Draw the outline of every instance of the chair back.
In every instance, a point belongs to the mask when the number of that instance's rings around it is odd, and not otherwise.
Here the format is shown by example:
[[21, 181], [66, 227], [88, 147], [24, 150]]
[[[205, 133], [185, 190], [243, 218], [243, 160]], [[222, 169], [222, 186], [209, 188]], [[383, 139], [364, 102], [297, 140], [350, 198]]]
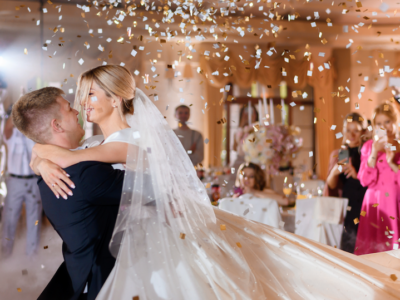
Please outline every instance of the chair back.
[[237, 198], [225, 198], [221, 200], [220, 199], [219, 208], [245, 218], [265, 224], [269, 225], [276, 228], [283, 229], [283, 224], [280, 213], [278, 205], [276, 201], [272, 199], [262, 198], [257, 198], [247, 194]]
[[343, 230], [344, 219], [347, 212], [348, 199], [332, 197], [316, 197], [314, 198], [304, 199], [296, 201], [295, 234], [332, 246], [340, 247], [341, 237]]

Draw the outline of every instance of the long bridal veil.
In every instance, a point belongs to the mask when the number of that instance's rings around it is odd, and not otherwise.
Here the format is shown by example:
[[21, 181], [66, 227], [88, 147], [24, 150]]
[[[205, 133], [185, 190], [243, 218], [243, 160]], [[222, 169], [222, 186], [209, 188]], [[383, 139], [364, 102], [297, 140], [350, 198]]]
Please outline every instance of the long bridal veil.
[[[223, 224], [217, 224], [214, 212], [204, 186], [198, 178], [191, 162], [181, 143], [157, 108], [141, 90], [136, 89], [134, 104], [134, 115], [127, 121], [133, 129], [131, 137], [126, 166], [126, 172], [120, 209], [110, 249], [115, 252], [119, 248], [117, 266], [119, 273], [129, 277], [129, 289], [120, 286], [125, 279], [118, 279], [114, 281], [121, 293], [137, 293], [140, 299], [224, 299], [228, 296], [233, 299], [263, 299], [263, 289], [256, 280], [240, 251], [240, 241], [232, 241], [223, 233], [226, 229]], [[123, 299], [114, 294], [116, 299]]]
[[146, 300], [169, 299], [174, 300], [257, 299], [398, 299], [399, 285], [393, 278], [400, 278], [400, 272], [367, 260], [268, 226], [241, 218], [212, 207], [203, 185], [198, 178], [191, 162], [179, 140], [157, 108], [143, 92], [137, 89], [134, 104], [134, 114], [128, 121], [133, 130], [130, 138], [126, 172], [120, 208], [110, 247], [117, 260], [116, 265], [99, 295], [97, 300], [134, 299]]

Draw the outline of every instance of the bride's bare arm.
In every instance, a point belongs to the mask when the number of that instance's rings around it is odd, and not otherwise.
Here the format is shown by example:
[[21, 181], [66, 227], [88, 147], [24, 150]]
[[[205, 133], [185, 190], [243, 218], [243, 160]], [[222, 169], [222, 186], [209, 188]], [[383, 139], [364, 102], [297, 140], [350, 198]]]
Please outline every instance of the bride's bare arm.
[[83, 161], [96, 161], [108, 163], [126, 163], [128, 144], [121, 142], [111, 142], [106, 144], [86, 149], [73, 151], [52, 145], [44, 145], [36, 144], [33, 149], [34, 154], [35, 154], [41, 158], [45, 158], [60, 166], [61, 168], [65, 168]]

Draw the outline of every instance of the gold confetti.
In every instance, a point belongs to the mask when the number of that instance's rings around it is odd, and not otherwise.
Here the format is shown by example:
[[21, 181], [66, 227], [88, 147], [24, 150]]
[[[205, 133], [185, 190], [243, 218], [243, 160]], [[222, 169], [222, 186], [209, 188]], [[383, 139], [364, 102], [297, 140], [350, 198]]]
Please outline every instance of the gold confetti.
[[17, 288], [18, 293], [19, 292], [22, 292], [22, 289], [21, 288]]
[[24, 54], [27, 55], [28, 53], [28, 51], [26, 47], [24, 50]]
[[353, 220], [355, 225], [357, 225], [359, 223], [359, 219], [357, 218], [356, 218]]
[[378, 229], [379, 229], [379, 226], [371, 222], [370, 225]]
[[47, 244], [45, 247], [44, 245], [44, 249], [48, 249], [48, 248]]
[[224, 224], [220, 224], [220, 230], [224, 231], [225, 229], [226, 231], [226, 225]]
[[240, 248], [242, 248], [242, 246], [240, 242], [237, 242], [236, 245]]
[[361, 211], [360, 215], [364, 217], [365, 217], [366, 213], [366, 211]]
[[37, 219], [35, 222], [35, 226], [37, 226], [39, 222]]
[[185, 235], [186, 237], [185, 233], [180, 233], [180, 237], [181, 239], [185, 239]]
[[393, 281], [396, 281], [397, 280], [397, 276], [395, 274], [391, 274], [390, 277]]
[[390, 219], [395, 220], [395, 217], [391, 216], [390, 215]]
[[379, 203], [375, 203], [371, 206], [375, 208], [376, 207], [380, 204]]
[[134, 300], [139, 300], [139, 296], [135, 296], [131, 299]]

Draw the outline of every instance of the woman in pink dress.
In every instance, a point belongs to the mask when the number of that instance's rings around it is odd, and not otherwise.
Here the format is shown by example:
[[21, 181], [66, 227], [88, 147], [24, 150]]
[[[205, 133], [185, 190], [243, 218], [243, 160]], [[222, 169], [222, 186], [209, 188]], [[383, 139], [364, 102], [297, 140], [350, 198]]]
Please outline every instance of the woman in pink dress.
[[[400, 191], [398, 183], [400, 156], [400, 146], [396, 140], [397, 130], [396, 124], [397, 120], [397, 115], [394, 107], [390, 104], [381, 104], [375, 108], [374, 113], [373, 122], [376, 132], [373, 140], [366, 142], [362, 148], [361, 153], [361, 164], [358, 175], [359, 180], [363, 186], [368, 187], [363, 202], [359, 220], [359, 225], [356, 243], [355, 254], [360, 255], [398, 249], [399, 242], [400, 216], [399, 209]], [[353, 221], [357, 223], [357, 218]]]

